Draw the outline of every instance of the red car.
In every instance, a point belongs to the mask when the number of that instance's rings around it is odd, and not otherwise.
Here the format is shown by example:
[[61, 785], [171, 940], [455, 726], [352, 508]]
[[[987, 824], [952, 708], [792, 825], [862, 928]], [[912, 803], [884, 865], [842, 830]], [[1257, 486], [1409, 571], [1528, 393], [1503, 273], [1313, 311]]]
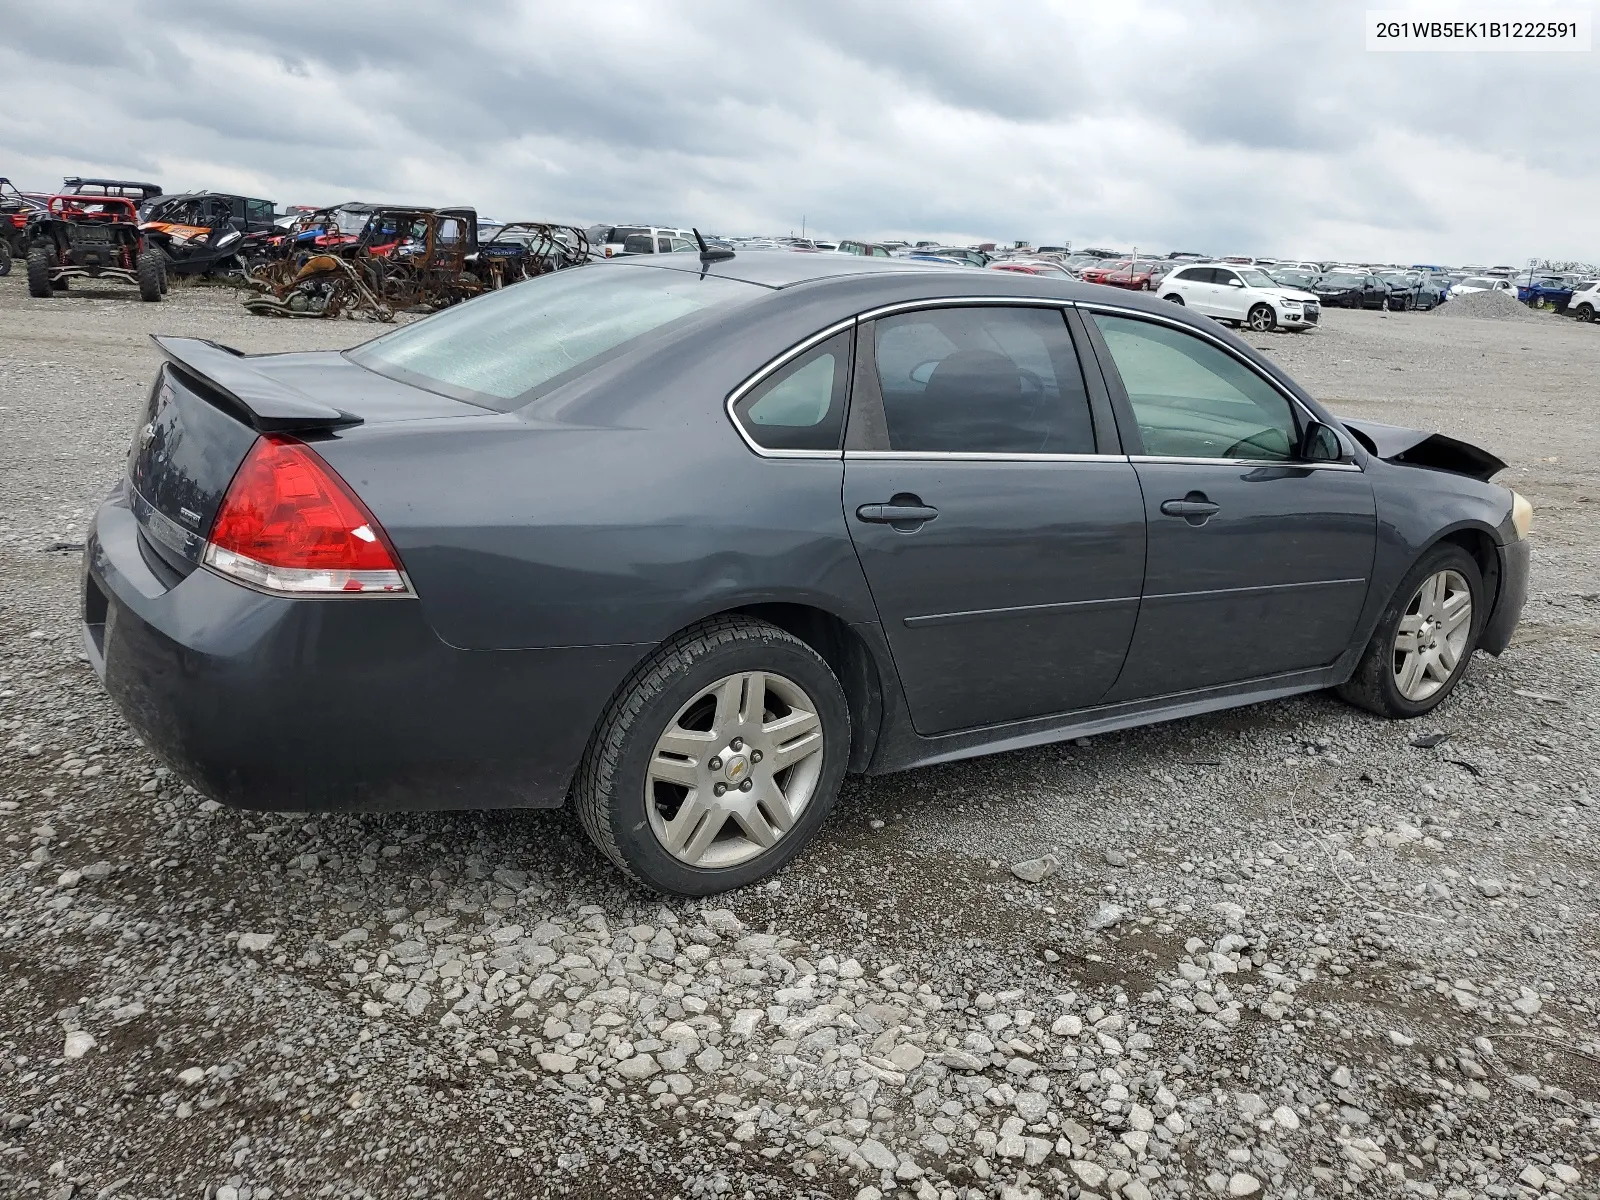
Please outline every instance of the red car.
[[1130, 260], [1103, 260], [1095, 264], [1081, 268], [1079, 277], [1082, 281], [1092, 283], [1103, 283], [1108, 275], [1121, 270], [1126, 270], [1131, 264]]
[[1097, 276], [1091, 279], [1091, 271], [1085, 270], [1081, 277], [1087, 282], [1094, 282], [1130, 290], [1151, 290], [1153, 286], [1153, 275], [1163, 264], [1148, 260], [1121, 260], [1106, 264], [1093, 273]]
[[1037, 275], [1070, 278], [1071, 274], [1058, 264], [1020, 260], [1007, 260], [990, 264], [988, 269]]

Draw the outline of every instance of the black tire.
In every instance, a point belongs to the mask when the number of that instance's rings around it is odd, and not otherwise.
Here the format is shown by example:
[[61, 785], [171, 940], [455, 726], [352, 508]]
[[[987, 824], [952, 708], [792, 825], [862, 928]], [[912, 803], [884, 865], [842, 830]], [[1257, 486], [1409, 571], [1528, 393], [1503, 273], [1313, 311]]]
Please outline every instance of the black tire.
[[1251, 308], [1248, 313], [1248, 327], [1255, 332], [1270, 332], [1276, 328], [1277, 323], [1275, 313], [1270, 304], [1258, 303]]
[[[809, 843], [836, 803], [850, 745], [850, 713], [842, 689], [826, 662], [807, 643], [764, 621], [732, 616], [711, 618], [672, 637], [636, 668], [613, 700], [591, 740], [574, 785], [574, 804], [583, 828], [608, 859], [637, 882], [664, 893], [700, 897], [747, 885], [782, 868]], [[816, 708], [823, 734], [823, 764], [812, 796], [789, 831], [769, 849], [740, 864], [720, 869], [698, 868], [675, 857], [662, 846], [650, 824], [646, 795], [647, 769], [659, 736], [696, 694], [723, 677], [742, 671], [766, 671], [785, 677], [804, 689]]]
[[1590, 303], [1583, 303], [1578, 306], [1575, 314], [1577, 321], [1588, 323], [1595, 321], [1595, 309]]
[[52, 294], [52, 284], [50, 279], [51, 265], [49, 252], [44, 247], [35, 247], [29, 251], [27, 258], [27, 274], [29, 295], [35, 298], [49, 298]]
[[158, 249], [147, 249], [139, 254], [136, 264], [139, 290], [141, 299], [147, 302], [160, 302], [163, 290], [164, 263], [161, 253]]
[[8, 276], [12, 268], [12, 255], [10, 249], [9, 242], [0, 239], [0, 277]]
[[1185, 302], [1182, 296], [1176, 293], [1171, 293], [1162, 298], [1169, 302], [1177, 304], [1179, 306], [1184, 306]]
[[163, 253], [161, 261], [160, 282], [160, 290], [163, 296], [169, 292], [169, 274], [168, 265], [169, 261], [168, 256]]
[[[1478, 564], [1461, 546], [1442, 542], [1423, 554], [1401, 582], [1379, 620], [1370, 641], [1350, 679], [1334, 690], [1346, 702], [1381, 716], [1399, 720], [1420, 717], [1433, 710], [1448, 697], [1466, 673], [1476, 648], [1487, 613], [1487, 597]], [[1394, 674], [1395, 642], [1401, 621], [1425, 580], [1447, 569], [1458, 573], [1466, 580], [1471, 597], [1472, 613], [1468, 638], [1449, 680], [1424, 700], [1413, 700], [1402, 694]]]

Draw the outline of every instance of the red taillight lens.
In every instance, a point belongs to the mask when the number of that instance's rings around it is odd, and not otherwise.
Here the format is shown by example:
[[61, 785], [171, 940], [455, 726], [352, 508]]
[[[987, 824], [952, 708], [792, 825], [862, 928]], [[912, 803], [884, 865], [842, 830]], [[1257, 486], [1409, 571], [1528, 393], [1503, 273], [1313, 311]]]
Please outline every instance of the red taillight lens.
[[267, 434], [257, 438], [231, 482], [215, 520], [204, 556], [206, 564], [219, 572], [265, 590], [299, 595], [406, 594], [410, 590], [396, 555], [379, 524], [345, 482], [306, 444], [282, 435]]

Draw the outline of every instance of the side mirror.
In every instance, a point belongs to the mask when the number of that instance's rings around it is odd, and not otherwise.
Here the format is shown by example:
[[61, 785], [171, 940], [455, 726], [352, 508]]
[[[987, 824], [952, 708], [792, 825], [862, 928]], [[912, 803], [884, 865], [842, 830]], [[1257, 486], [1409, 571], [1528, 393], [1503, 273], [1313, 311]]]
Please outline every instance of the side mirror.
[[1302, 437], [1300, 458], [1305, 462], [1337, 462], [1346, 461], [1348, 457], [1338, 433], [1331, 427], [1321, 422], [1312, 421], [1307, 426]]
[[1242, 281], [1236, 278], [1234, 278], [1229, 280], [1229, 286], [1242, 289], [1244, 285]]

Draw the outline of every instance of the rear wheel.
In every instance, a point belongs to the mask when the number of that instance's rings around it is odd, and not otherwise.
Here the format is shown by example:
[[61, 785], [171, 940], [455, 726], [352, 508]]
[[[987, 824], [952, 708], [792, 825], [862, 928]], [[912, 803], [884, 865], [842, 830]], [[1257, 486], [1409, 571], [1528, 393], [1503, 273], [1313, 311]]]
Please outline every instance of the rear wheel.
[[49, 252], [44, 247], [35, 247], [29, 251], [27, 258], [27, 274], [29, 295], [35, 298], [49, 298], [53, 292], [50, 278], [51, 264]]
[[1461, 547], [1444, 543], [1427, 552], [1406, 576], [1380, 619], [1371, 641], [1350, 680], [1336, 689], [1343, 700], [1393, 720], [1423, 716], [1442, 702], [1465, 675], [1487, 613], [1482, 576], [1474, 559]]
[[1164, 300], [1174, 303], [1180, 306], [1184, 306], [1185, 302], [1182, 296], [1176, 293], [1165, 295]]
[[164, 262], [160, 251], [152, 248], [143, 251], [139, 254], [136, 265], [139, 290], [141, 299], [147, 302], [159, 302], [163, 291]]
[[1276, 320], [1274, 312], [1271, 306], [1261, 302], [1250, 309], [1248, 315], [1248, 324], [1250, 329], [1257, 332], [1268, 332], [1275, 328]]
[[635, 879], [656, 890], [683, 895], [707, 895], [749, 884], [781, 868], [803, 849], [823, 823], [837, 798], [850, 742], [850, 717], [842, 689], [824, 660], [807, 644], [768, 623], [741, 617], [721, 617], [695, 625], [663, 645], [635, 671], [605, 715], [587, 751], [575, 787], [575, 806], [586, 832], [612, 862]]
[[8, 276], [12, 267], [12, 256], [8, 241], [0, 239], [0, 277]]

